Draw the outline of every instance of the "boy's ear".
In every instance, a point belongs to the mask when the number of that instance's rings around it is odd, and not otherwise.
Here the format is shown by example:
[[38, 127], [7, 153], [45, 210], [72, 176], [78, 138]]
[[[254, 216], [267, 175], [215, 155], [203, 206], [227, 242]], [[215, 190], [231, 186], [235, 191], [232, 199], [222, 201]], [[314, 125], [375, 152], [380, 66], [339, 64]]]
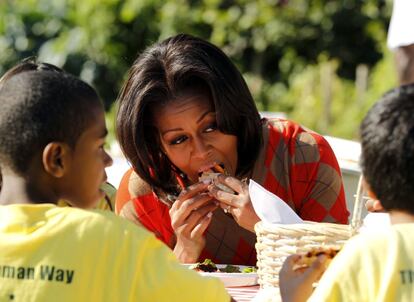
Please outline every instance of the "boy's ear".
[[366, 201], [365, 205], [366, 209], [370, 212], [384, 212], [386, 211], [381, 203], [381, 202], [376, 195], [372, 190], [369, 185], [366, 181], [364, 177], [363, 179], [363, 183], [362, 183], [364, 190], [368, 196], [369, 198], [370, 199]]
[[44, 148], [42, 156], [42, 160], [45, 171], [55, 177], [60, 178], [64, 175], [68, 167], [68, 158], [70, 155], [70, 149], [68, 145], [64, 143], [56, 142], [51, 142]]
[[368, 197], [374, 200], [378, 200], [378, 199], [375, 193], [370, 189], [366, 190]]
[[377, 200], [378, 199], [376, 195], [371, 189], [371, 188], [367, 182], [366, 181], [364, 176], [362, 179], [362, 185], [365, 192], [367, 193], [368, 197], [374, 200]]

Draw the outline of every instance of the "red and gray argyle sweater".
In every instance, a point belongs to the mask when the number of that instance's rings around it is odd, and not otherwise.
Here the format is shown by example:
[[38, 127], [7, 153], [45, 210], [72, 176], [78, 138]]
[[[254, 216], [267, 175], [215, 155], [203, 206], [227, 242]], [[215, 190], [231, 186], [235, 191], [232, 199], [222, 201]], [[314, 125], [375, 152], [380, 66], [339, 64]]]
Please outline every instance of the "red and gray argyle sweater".
[[[344, 192], [339, 166], [331, 148], [327, 142], [322, 136], [310, 131], [291, 121], [279, 119], [263, 120], [263, 147], [251, 173], [251, 178], [258, 183], [284, 200], [302, 219], [319, 222], [333, 222], [345, 224], [348, 220], [349, 213], [346, 207]], [[116, 209], [117, 213], [154, 233], [161, 240], [172, 248], [174, 243], [174, 235], [169, 214], [169, 207], [158, 199], [147, 184], [140, 179], [131, 169], [125, 173], [118, 189], [116, 200]], [[256, 265], [255, 239], [255, 234], [240, 227], [229, 214], [225, 214], [220, 208], [213, 213], [212, 221], [205, 234], [206, 238], [206, 246], [199, 259], [209, 258], [218, 263], [225, 263], [249, 265]]]

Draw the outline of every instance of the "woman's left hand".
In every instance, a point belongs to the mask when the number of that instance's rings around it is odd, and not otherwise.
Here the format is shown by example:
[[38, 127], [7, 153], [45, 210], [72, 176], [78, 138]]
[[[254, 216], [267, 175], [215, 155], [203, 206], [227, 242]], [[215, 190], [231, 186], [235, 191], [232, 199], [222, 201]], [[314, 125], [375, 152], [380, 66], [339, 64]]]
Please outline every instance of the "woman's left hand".
[[215, 184], [210, 185], [208, 189], [210, 193], [220, 204], [221, 208], [232, 215], [237, 223], [242, 227], [250, 231], [254, 232], [254, 226], [260, 219], [255, 212], [250, 198], [248, 184], [239, 180], [236, 178], [231, 176], [219, 175], [217, 179], [218, 182], [234, 191], [234, 193], [229, 193], [223, 190]]

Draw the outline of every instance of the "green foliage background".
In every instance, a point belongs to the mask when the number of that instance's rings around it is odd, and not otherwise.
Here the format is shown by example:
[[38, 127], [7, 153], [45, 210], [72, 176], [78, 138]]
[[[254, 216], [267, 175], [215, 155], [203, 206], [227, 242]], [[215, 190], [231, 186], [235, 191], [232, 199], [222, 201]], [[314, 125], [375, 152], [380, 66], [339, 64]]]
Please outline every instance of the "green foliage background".
[[[40, 60], [55, 64], [91, 83], [100, 93], [108, 111], [109, 127], [113, 129], [114, 102], [128, 68], [140, 52], [152, 43], [181, 32], [189, 33], [209, 40], [223, 49], [243, 73], [251, 89], [260, 110], [285, 112], [288, 117], [322, 133], [353, 139], [357, 138], [357, 126], [365, 112], [381, 94], [396, 84], [392, 55], [386, 50], [385, 41], [392, 4], [385, 0], [152, 0], [9, 0], [0, 2], [0, 75], [24, 57], [38, 56]], [[368, 70], [365, 87], [357, 89], [355, 83], [356, 68], [362, 65]]]

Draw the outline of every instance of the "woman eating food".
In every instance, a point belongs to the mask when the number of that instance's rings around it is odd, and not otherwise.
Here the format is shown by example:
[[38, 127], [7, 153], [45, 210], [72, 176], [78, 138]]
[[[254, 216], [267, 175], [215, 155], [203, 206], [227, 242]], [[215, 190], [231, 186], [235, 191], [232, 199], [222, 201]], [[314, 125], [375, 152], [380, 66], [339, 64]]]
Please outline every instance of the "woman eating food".
[[150, 47], [138, 57], [131, 68], [118, 100], [117, 133], [121, 147], [132, 168], [124, 175], [117, 193], [116, 212], [153, 232], [156, 236], [170, 247], [182, 263], [193, 263], [208, 257], [216, 263], [256, 265], [254, 225], [260, 220], [254, 210], [248, 188], [250, 178], [282, 199], [304, 220], [347, 223], [349, 213], [346, 208], [343, 186], [337, 161], [329, 145], [323, 137], [291, 121], [280, 119], [262, 119], [242, 75], [226, 55], [216, 46], [204, 40], [188, 35], [181, 34], [165, 40]]

